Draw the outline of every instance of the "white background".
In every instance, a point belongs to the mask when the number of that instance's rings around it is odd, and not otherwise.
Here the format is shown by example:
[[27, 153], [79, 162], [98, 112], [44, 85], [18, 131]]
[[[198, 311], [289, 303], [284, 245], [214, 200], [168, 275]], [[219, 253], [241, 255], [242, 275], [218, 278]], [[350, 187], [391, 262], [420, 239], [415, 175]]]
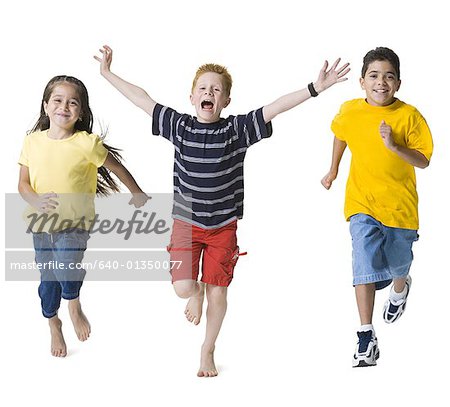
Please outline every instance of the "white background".
[[[151, 119], [124, 98], [101, 77], [93, 56], [101, 45], [108, 44], [114, 49], [113, 71], [147, 90], [154, 99], [182, 111], [194, 113], [189, 101], [191, 81], [199, 64], [212, 61], [226, 65], [233, 76], [232, 103], [223, 114], [245, 113], [315, 80], [324, 60], [341, 57], [352, 65], [349, 80], [273, 120], [274, 136], [249, 149], [247, 156], [245, 217], [239, 224], [239, 245], [250, 254], [240, 260], [229, 293], [229, 309], [217, 344], [216, 361], [221, 375], [213, 380], [196, 378], [204, 326], [194, 327], [183, 320], [184, 301], [175, 297], [169, 282], [88, 282], [83, 286], [82, 303], [94, 329], [87, 343], [77, 342], [64, 303], [60, 312], [69, 354], [64, 360], [50, 356], [48, 327], [41, 315], [36, 282], [0, 282], [0, 367], [2, 374], [0, 401], [1, 406], [158, 405], [283, 405], [370, 405], [448, 405], [448, 301], [448, 162], [450, 157], [448, 135], [449, 90], [448, 15], [439, 1], [327, 1], [314, 2], [264, 1], [83, 1], [13, 1], [0, 13], [1, 63], [2, 191], [16, 192], [19, 155], [24, 136], [38, 116], [43, 89], [52, 76], [65, 73], [80, 78], [88, 88], [95, 117], [109, 127], [109, 143], [124, 149], [126, 164], [145, 191], [171, 192], [173, 148], [167, 141], [151, 136]], [[351, 369], [358, 320], [351, 279], [351, 241], [343, 214], [344, 191], [350, 154], [344, 156], [340, 175], [330, 191], [325, 191], [319, 182], [330, 164], [332, 136], [329, 126], [342, 101], [363, 96], [358, 80], [364, 54], [378, 45], [395, 49], [401, 60], [402, 86], [397, 97], [417, 107], [427, 119], [435, 140], [435, 152], [430, 167], [418, 173], [421, 225], [412, 271], [413, 285], [406, 315], [395, 325], [385, 325], [380, 312], [388, 290], [378, 293], [374, 321], [382, 354], [376, 368]]]

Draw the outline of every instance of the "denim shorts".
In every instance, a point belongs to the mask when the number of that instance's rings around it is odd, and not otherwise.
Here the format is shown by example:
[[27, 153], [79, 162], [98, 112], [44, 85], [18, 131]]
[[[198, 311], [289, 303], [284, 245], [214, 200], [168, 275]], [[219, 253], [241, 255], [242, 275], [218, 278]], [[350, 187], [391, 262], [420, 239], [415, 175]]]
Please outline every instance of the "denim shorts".
[[382, 289], [389, 285], [393, 279], [404, 278], [408, 275], [413, 258], [412, 247], [414, 241], [418, 240], [418, 235], [416, 230], [387, 227], [369, 215], [359, 213], [350, 217], [350, 231], [352, 238], [352, 245], [353, 285], [357, 285], [375, 283], [376, 289]]

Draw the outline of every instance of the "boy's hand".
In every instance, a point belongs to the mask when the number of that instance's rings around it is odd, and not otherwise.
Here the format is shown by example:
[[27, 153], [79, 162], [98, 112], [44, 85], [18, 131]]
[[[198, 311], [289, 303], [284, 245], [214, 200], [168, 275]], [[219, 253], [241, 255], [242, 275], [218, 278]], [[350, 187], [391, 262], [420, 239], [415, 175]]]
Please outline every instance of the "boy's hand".
[[345, 77], [350, 70], [349, 63], [345, 63], [342, 67], [337, 67], [341, 60], [339, 57], [333, 64], [327, 72], [328, 65], [328, 61], [325, 62], [319, 74], [317, 81], [313, 85], [315, 90], [320, 93], [336, 83], [345, 81], [349, 78]]
[[40, 212], [44, 213], [48, 213], [54, 210], [60, 204], [54, 199], [59, 197], [58, 196], [58, 195], [52, 191], [52, 192], [42, 194], [38, 194], [37, 198], [33, 200], [33, 201], [29, 203]]
[[103, 75], [108, 72], [110, 72], [110, 69], [112, 61], [112, 56], [113, 52], [111, 48], [109, 46], [105, 45], [104, 44], [103, 49], [98, 50], [102, 53], [102, 57], [94, 56], [94, 59], [100, 62], [100, 73]]
[[392, 129], [383, 119], [380, 125], [379, 130], [379, 131], [385, 145], [388, 149], [392, 150], [396, 145], [393, 138], [392, 133]]
[[135, 193], [131, 194], [133, 195], [129, 202], [129, 205], [134, 205], [136, 209], [144, 205], [151, 197], [146, 194], [142, 192], [139, 193]]
[[328, 190], [331, 188], [333, 182], [336, 178], [338, 173], [330, 171], [322, 178], [321, 183], [324, 187], [325, 188]]

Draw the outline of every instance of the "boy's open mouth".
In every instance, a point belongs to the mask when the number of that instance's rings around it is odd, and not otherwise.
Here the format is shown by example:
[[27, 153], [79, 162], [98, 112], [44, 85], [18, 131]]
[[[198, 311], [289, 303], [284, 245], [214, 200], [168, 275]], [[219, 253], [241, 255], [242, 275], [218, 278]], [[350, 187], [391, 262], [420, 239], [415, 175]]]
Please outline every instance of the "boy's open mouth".
[[214, 104], [210, 101], [209, 100], [205, 100], [201, 102], [201, 105], [202, 109], [209, 110], [211, 110], [213, 108]]

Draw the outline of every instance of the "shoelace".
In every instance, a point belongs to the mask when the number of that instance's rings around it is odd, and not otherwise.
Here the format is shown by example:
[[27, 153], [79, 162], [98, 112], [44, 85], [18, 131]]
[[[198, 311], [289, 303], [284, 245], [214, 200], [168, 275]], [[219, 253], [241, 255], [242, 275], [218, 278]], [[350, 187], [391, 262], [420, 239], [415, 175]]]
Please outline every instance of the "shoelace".
[[397, 305], [395, 305], [390, 301], [389, 307], [388, 309], [388, 313], [391, 314], [395, 314], [398, 310], [401, 304]]

